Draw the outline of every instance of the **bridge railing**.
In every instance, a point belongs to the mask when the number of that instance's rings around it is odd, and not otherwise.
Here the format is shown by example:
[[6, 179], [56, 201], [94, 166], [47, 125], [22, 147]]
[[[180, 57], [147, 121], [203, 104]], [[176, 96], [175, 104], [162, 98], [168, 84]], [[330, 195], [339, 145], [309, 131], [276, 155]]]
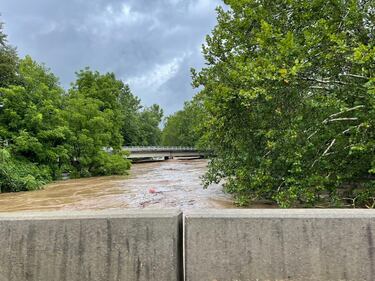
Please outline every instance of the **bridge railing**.
[[197, 151], [199, 150], [194, 147], [190, 147], [176, 146], [124, 146], [123, 149], [131, 152], [144, 151], [150, 152], [155, 151]]

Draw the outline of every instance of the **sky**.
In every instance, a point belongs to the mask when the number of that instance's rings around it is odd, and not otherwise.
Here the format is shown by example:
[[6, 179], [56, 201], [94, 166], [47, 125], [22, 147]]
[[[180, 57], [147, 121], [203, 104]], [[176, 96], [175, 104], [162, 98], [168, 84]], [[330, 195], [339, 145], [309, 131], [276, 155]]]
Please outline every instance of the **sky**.
[[216, 7], [223, 4], [221, 0], [0, 0], [0, 21], [5, 22], [5, 32], [11, 45], [16, 46], [20, 56], [30, 55], [34, 59], [45, 64], [58, 76], [63, 87], [67, 89], [75, 77], [75, 72], [87, 66], [101, 72], [114, 72], [118, 78], [129, 84], [134, 94], [141, 98], [143, 104], [147, 106], [157, 102], [168, 115], [182, 108], [184, 101], [191, 99], [195, 92], [191, 85], [190, 67], [199, 69], [205, 65], [201, 51], [201, 47], [205, 40], [205, 36], [210, 33], [216, 23]]

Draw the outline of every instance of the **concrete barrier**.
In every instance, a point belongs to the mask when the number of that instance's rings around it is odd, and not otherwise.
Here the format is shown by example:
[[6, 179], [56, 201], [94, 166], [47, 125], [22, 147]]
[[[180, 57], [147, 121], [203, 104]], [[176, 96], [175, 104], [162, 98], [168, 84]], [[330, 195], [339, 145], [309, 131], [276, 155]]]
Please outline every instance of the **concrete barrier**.
[[309, 210], [230, 210], [189, 212], [185, 216], [185, 281], [191, 281], [287, 281], [371, 281], [375, 279], [375, 210]]
[[[185, 281], [375, 281], [375, 210], [306, 210], [212, 210], [188, 211], [184, 218], [184, 243]], [[182, 224], [180, 211], [170, 210], [125, 210], [127, 211], [82, 212], [0, 213], [0, 281], [118, 281], [152, 280], [157, 281], [183, 281], [182, 270]]]
[[170, 210], [134, 211], [127, 210], [122, 212], [67, 212], [27, 213], [0, 214], [0, 281], [21, 281], [25, 280], [36, 281], [107, 281], [111, 280], [132, 281], [138, 280], [171, 281], [182, 280], [181, 227], [181, 216], [179, 212]]

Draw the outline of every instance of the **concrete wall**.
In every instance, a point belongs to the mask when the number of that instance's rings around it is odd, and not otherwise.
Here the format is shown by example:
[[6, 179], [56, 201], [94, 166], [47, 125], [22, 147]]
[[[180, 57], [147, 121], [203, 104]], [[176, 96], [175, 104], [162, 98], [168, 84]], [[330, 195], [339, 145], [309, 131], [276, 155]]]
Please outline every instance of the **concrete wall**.
[[[375, 281], [375, 210], [330, 210], [212, 210], [190, 211], [184, 216], [184, 247], [185, 281], [357, 281]], [[183, 239], [181, 213], [173, 210], [127, 210], [120, 212], [57, 212], [0, 214], [0, 281], [135, 281], [139, 280], [168, 281], [182, 281]]]
[[264, 281], [268, 280], [309, 281], [371, 281], [375, 279], [375, 210], [330, 210], [253, 210], [213, 211], [207, 210], [196, 212], [191, 212], [185, 215], [185, 277], [187, 281]]
[[121, 280], [129, 281], [137, 280], [172, 281], [181, 280], [181, 235], [181, 214], [177, 211], [148, 211], [136, 210], [138, 211], [74, 213], [70, 212], [28, 213], [0, 214], [0, 281], [21, 281], [25, 280], [36, 281], [98, 281]]

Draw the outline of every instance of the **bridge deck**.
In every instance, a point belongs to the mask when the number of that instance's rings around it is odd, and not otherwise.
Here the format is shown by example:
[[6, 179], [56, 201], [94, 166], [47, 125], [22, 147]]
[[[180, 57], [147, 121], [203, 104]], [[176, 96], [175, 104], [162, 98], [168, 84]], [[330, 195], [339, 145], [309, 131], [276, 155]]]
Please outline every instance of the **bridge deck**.
[[157, 146], [126, 146], [122, 149], [130, 152], [128, 159], [152, 158], [164, 158], [166, 159], [176, 157], [202, 157], [206, 155], [206, 152], [197, 149], [193, 147], [179, 147]]
[[132, 152], [143, 152], [164, 151], [162, 152], [166, 151], [170, 152], [171, 151], [198, 151], [196, 148], [192, 147], [188, 147], [168, 146], [124, 146], [123, 149]]

